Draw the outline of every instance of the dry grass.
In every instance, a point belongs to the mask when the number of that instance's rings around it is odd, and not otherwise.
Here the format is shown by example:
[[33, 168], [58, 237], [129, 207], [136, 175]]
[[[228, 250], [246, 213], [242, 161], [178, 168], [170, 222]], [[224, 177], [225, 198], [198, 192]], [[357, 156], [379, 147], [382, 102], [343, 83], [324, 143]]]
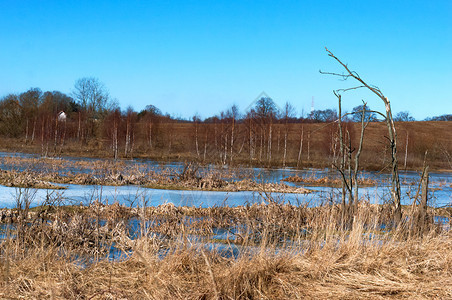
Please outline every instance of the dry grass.
[[21, 172], [11, 170], [13, 171], [8, 171], [0, 170], [0, 184], [11, 187], [31, 188], [44, 189], [64, 189], [64, 187], [53, 184], [45, 180], [41, 180], [39, 175], [38, 177], [34, 172], [25, 171]]
[[[169, 204], [153, 207], [130, 208], [93, 202], [89, 207], [42, 207], [15, 219], [14, 226], [5, 226], [11, 229], [0, 243], [0, 297], [11, 299], [200, 299], [383, 299], [387, 298], [406, 299], [444, 299], [452, 297], [452, 236], [449, 225], [429, 223], [425, 232], [419, 235], [408, 221], [396, 229], [382, 231], [381, 224], [390, 220], [390, 208], [360, 202], [356, 210], [353, 227], [345, 230], [341, 224], [339, 207], [329, 205], [313, 208], [271, 202], [267, 205], [203, 208], [179, 207]], [[220, 228], [229, 233], [222, 241], [223, 248], [212, 247], [220, 241], [213, 233]], [[121, 250], [122, 259], [104, 259], [112, 256], [112, 245]], [[12, 217], [3, 217], [5, 224], [11, 224]], [[236, 251], [234, 255], [225, 255], [225, 250]], [[403, 212], [409, 221], [410, 209]]]
[[[290, 176], [283, 179], [283, 181], [297, 183], [302, 183], [317, 186], [327, 186], [338, 187], [342, 185], [342, 180], [339, 176], [334, 178], [335, 177], [330, 177], [326, 176], [318, 178], [314, 176], [302, 177], [296, 175], [294, 176]], [[361, 186], [373, 186], [377, 184], [376, 180], [368, 178], [358, 178], [358, 184]]]

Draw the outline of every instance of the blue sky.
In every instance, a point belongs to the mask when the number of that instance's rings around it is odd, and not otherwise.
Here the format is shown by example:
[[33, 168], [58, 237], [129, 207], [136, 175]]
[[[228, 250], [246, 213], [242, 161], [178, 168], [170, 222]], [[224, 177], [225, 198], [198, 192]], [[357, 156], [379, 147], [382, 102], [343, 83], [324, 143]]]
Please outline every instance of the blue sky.
[[[355, 85], [319, 74], [319, 70], [341, 72], [340, 66], [327, 56], [324, 47], [326, 46], [370, 83], [379, 86], [392, 103], [394, 112], [408, 110], [417, 119], [448, 113], [452, 115], [452, 0], [420, 1], [154, 1], [16, 1], [0, 0], [0, 96], [21, 92], [33, 87], [70, 93], [76, 80], [82, 77], [96, 77], [106, 85], [111, 96], [118, 100], [123, 109], [130, 105], [137, 111], [149, 104], [159, 107], [162, 111], [186, 118], [198, 113], [202, 118], [214, 115], [236, 103], [243, 111], [263, 90], [281, 106], [288, 100], [296, 107], [298, 114], [309, 112], [313, 96], [316, 109], [335, 108], [337, 104], [331, 90]], [[364, 99], [374, 109], [383, 109], [383, 104], [374, 96], [361, 90], [344, 96], [344, 108], [350, 110]]]

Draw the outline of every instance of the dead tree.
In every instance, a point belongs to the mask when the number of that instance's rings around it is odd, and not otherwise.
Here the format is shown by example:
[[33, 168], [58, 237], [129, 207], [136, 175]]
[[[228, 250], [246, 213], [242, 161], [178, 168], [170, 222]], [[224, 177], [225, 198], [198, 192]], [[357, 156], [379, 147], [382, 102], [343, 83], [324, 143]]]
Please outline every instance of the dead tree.
[[361, 130], [359, 144], [358, 149], [355, 155], [354, 160], [353, 182], [354, 194], [353, 199], [354, 197], [354, 201], [358, 201], [358, 179], [359, 161], [362, 150], [364, 138], [364, 133], [371, 119], [370, 115], [366, 120], [366, 103], [363, 103], [363, 108], [361, 116]]
[[427, 209], [428, 201], [428, 196], [429, 174], [429, 167], [425, 165], [421, 179], [422, 193], [422, 194], [419, 213], [419, 232], [424, 233], [426, 226], [428, 223]]
[[[432, 216], [428, 214], [428, 200], [429, 171], [429, 167], [426, 163], [427, 154], [428, 152], [426, 150], [424, 157], [424, 162], [420, 180], [411, 208], [411, 228], [412, 234], [417, 235], [422, 235], [427, 232], [428, 227], [433, 221]], [[419, 199], [420, 195], [422, 197]]]
[[[355, 209], [355, 205], [358, 200], [358, 179], [359, 163], [363, 145], [364, 137], [364, 133], [371, 119], [369, 115], [366, 119], [366, 103], [362, 106], [361, 117], [361, 130], [358, 148], [354, 158], [352, 155], [355, 150], [352, 146], [349, 131], [346, 129], [348, 144], [348, 146], [346, 150], [342, 124], [342, 118], [350, 114], [342, 114], [342, 96], [338, 91], [333, 91], [334, 95], [338, 98], [338, 113], [339, 111], [338, 125], [340, 149], [339, 148], [340, 162], [338, 166], [334, 161], [333, 164], [341, 175], [341, 190], [342, 226], [350, 225], [353, 220], [353, 216]], [[348, 206], [346, 202], [346, 196], [348, 192]], [[354, 164], [352, 170], [352, 160]]]
[[338, 112], [339, 116], [338, 121], [339, 139], [340, 147], [339, 151], [340, 159], [340, 163], [337, 167], [340, 172], [342, 177], [341, 186], [341, 194], [342, 216], [342, 220], [345, 220], [346, 216], [346, 204], [345, 200], [346, 196], [346, 188], [350, 193], [350, 187], [349, 187], [345, 178], [345, 148], [343, 136], [342, 123], [342, 113], [341, 104], [342, 96], [334, 91], [334, 93], [338, 99]]
[[198, 133], [200, 118], [199, 119], [198, 115], [196, 115], [192, 118], [195, 131], [195, 145], [196, 153], [199, 160], [200, 157], [199, 145], [198, 140]]
[[361, 85], [341, 90], [344, 91], [353, 90], [363, 88], [370, 90], [374, 94], [382, 100], [385, 106], [385, 119], [388, 129], [389, 136], [388, 137], [390, 147], [392, 162], [391, 161], [392, 170], [391, 191], [393, 200], [394, 208], [393, 220], [396, 227], [400, 223], [402, 215], [401, 210], [401, 192], [398, 167], [397, 152], [397, 137], [396, 130], [392, 114], [390, 103], [388, 99], [378, 87], [366, 83], [355, 71], [351, 71], [348, 66], [339, 59], [330, 51], [326, 48], [328, 55], [334, 59], [345, 69], [345, 73], [340, 74], [320, 71], [319, 73], [337, 76], [345, 80], [352, 78], [359, 82]]

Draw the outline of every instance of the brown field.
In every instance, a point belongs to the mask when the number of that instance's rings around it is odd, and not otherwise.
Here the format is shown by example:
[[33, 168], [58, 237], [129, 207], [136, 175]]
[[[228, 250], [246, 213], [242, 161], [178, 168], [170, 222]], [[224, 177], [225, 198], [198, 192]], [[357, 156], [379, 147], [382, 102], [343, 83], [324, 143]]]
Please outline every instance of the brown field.
[[[308, 167], [330, 167], [338, 150], [338, 146], [335, 140], [337, 129], [335, 123], [306, 123], [273, 124], [270, 132], [268, 124], [264, 126], [250, 125], [253, 129], [250, 136], [250, 126], [245, 123], [237, 123], [234, 128], [234, 141], [231, 148], [231, 125], [227, 123], [207, 124], [203, 123], [195, 124], [187, 122], [179, 123], [175, 122], [154, 124], [153, 141], [152, 147], [148, 145], [145, 134], [145, 124], [138, 123], [132, 140], [133, 146], [126, 156], [122, 149], [124, 142], [119, 140], [119, 157], [126, 158], [134, 157], [154, 159], [160, 161], [195, 161], [207, 163], [225, 163], [234, 165], [283, 166], [284, 141], [285, 131], [287, 127], [287, 141], [286, 166], [303, 168]], [[399, 168], [420, 169], [425, 159], [431, 169], [442, 170], [452, 170], [452, 121], [422, 122], [396, 122], [398, 133], [398, 150]], [[52, 141], [37, 141], [24, 143], [23, 139], [1, 138], [0, 150], [4, 151], [41, 153], [50, 156], [60, 155], [98, 157], [113, 157], [112, 142], [108, 135], [101, 134], [105, 129], [99, 127], [96, 132], [101, 132], [94, 136], [80, 142], [68, 133], [64, 145], [54, 145]], [[369, 124], [365, 134], [363, 152], [361, 158], [361, 166], [366, 169], [385, 170], [390, 160], [387, 136], [387, 129], [384, 123], [377, 122]], [[360, 128], [358, 123], [347, 123], [352, 141], [352, 148], [356, 148]], [[301, 156], [298, 162], [301, 138], [303, 138]]]

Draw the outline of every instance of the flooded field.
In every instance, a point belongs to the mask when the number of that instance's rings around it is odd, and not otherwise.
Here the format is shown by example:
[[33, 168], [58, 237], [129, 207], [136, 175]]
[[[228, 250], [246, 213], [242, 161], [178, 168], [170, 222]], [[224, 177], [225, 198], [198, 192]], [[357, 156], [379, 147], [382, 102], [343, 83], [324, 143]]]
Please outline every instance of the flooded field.
[[[290, 292], [288, 298], [305, 293], [307, 285], [323, 288], [325, 282], [342, 287], [348, 282], [354, 282], [352, 288], [362, 291], [372, 286], [369, 296], [393, 294], [411, 297], [423, 294], [427, 298], [438, 296], [446, 298], [452, 295], [446, 287], [450, 283], [450, 213], [452, 173], [430, 173], [429, 207], [422, 211], [419, 205], [402, 207], [403, 221], [398, 227], [393, 219], [393, 205], [387, 202], [390, 198], [389, 174], [364, 171], [360, 176], [360, 199], [355, 203], [352, 223], [341, 214], [340, 195], [336, 171], [314, 169], [303, 170], [285, 169], [234, 168], [178, 163], [162, 164], [144, 160], [122, 161], [76, 158], [52, 159], [20, 154], [0, 153], [1, 180], [4, 185], [0, 185], [0, 266], [5, 294], [46, 295], [50, 297], [55, 293], [44, 288], [48, 282], [61, 282], [55, 290], [65, 298], [76, 298], [83, 292], [91, 297], [109, 292], [109, 286], [120, 286], [125, 298], [138, 292], [141, 299], [162, 290], [173, 296], [174, 291], [202, 286], [216, 286], [233, 290], [231, 298], [258, 298], [263, 292], [255, 293], [254, 285], [265, 291], [264, 285]], [[418, 191], [420, 175], [415, 172], [402, 172], [402, 204], [412, 204]], [[221, 295], [229, 292], [214, 289], [202, 292], [207, 295]], [[54, 188], [33, 188], [33, 184], [52, 184]], [[151, 184], [169, 188], [150, 188]], [[430, 282], [425, 286], [419, 287], [419, 282]]]
[[[257, 203], [264, 203], [271, 199], [276, 201], [295, 205], [304, 204], [311, 206], [337, 202], [340, 192], [338, 186], [312, 184], [316, 179], [327, 178], [338, 178], [338, 173], [333, 170], [308, 169], [304, 170], [251, 168], [232, 168], [209, 165], [205, 166], [196, 166], [196, 174], [215, 174], [226, 182], [254, 182], [260, 184], [282, 184], [293, 187], [309, 189], [310, 193], [293, 193], [275, 192], [271, 189], [231, 191], [193, 190], [182, 188], [151, 188], [147, 185], [127, 184], [96, 184], [95, 178], [101, 182], [107, 176], [116, 176], [136, 178], [136, 174], [166, 174], [170, 177], [179, 176], [188, 165], [181, 162], [166, 163], [144, 160], [115, 161], [107, 159], [99, 159], [66, 157], [62, 159], [43, 158], [30, 154], [0, 152], [0, 168], [7, 171], [24, 172], [38, 172], [38, 174], [57, 174], [62, 177], [88, 176], [93, 183], [76, 184], [70, 183], [51, 183], [63, 189], [26, 189], [33, 206], [39, 205], [52, 198], [60, 204], [88, 204], [95, 200], [110, 204], [116, 202], [129, 206], [143, 205], [152, 206], [168, 203], [172, 203], [178, 206], [210, 207], [215, 206], [236, 206]], [[363, 171], [359, 177], [373, 183], [361, 186], [359, 190], [360, 197], [376, 204], [384, 204], [389, 195], [390, 174]], [[452, 203], [452, 172], [432, 172], [430, 176], [430, 205], [436, 207], [445, 207]], [[402, 204], [411, 204], [417, 191], [420, 173], [412, 171], [406, 171], [399, 174], [402, 185]], [[24, 192], [24, 188], [0, 185], [0, 207], [11, 208], [15, 206], [17, 195]], [[306, 182], [287, 182], [283, 180], [294, 176], [306, 179]]]

